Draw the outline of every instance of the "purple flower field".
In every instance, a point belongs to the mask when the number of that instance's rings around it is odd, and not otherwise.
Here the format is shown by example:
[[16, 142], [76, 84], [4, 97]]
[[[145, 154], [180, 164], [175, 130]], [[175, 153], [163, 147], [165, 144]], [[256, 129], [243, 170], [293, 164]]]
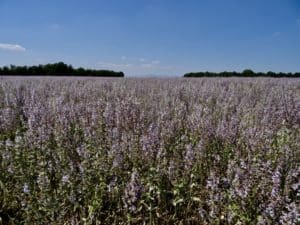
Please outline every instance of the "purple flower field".
[[300, 79], [286, 79], [252, 78], [146, 79], [130, 78], [126, 79], [80, 78], [20, 78], [0, 78], [0, 224], [161, 224], [210, 224], [214, 225], [229, 224], [300, 224]]

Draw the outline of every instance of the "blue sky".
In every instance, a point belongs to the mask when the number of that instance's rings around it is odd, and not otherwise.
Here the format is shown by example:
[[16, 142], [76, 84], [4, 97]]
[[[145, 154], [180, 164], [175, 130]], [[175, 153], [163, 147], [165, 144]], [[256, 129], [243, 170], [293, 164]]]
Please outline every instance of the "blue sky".
[[0, 0], [0, 65], [16, 64], [21, 65], [28, 65], [63, 61], [76, 67], [82, 66], [92, 68], [123, 71], [128, 75], [136, 76], [145, 75], [181, 75], [186, 72], [197, 71], [240, 71], [246, 68], [250, 68], [256, 71], [300, 71], [300, 0], [104, 0]]

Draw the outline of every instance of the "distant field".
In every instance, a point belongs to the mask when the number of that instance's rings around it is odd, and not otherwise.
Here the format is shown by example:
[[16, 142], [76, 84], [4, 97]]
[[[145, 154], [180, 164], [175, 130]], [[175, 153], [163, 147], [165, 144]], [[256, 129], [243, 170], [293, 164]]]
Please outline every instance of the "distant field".
[[124, 78], [12, 77], [0, 77], [0, 224], [226, 224], [299, 224], [300, 167], [300, 79], [278, 78], [190, 78], [158, 79]]

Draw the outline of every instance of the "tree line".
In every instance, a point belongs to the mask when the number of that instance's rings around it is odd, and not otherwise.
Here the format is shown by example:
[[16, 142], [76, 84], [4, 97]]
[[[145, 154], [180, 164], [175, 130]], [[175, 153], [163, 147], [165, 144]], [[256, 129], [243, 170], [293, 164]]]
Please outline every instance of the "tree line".
[[19, 76], [39, 76], [43, 75], [48, 76], [80, 76], [111, 77], [124, 77], [124, 73], [122, 72], [118, 72], [107, 70], [98, 70], [79, 68], [73, 68], [72, 65], [68, 65], [62, 62], [58, 62], [58, 63], [34, 66], [18, 66], [12, 65], [8, 66], [0, 67], [0, 75]]
[[216, 73], [217, 72], [193, 72], [184, 74], [184, 77], [275, 77], [273, 78], [288, 77], [293, 78], [297, 77], [299, 78], [300, 77], [300, 73], [299, 72], [295, 73], [285, 73], [281, 72], [277, 73], [270, 71], [266, 73], [260, 72], [255, 72], [249, 69], [247, 69], [242, 72], [234, 72], [236, 71], [230, 72], [226, 72], [228, 71]]

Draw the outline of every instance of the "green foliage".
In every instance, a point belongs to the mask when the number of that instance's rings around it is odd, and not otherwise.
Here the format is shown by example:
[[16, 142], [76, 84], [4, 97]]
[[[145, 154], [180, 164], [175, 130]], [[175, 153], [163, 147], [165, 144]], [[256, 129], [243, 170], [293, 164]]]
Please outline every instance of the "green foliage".
[[294, 78], [298, 78], [300, 77], [300, 73], [285, 73], [281, 72], [277, 73], [270, 71], [266, 73], [260, 72], [255, 72], [249, 69], [246, 69], [242, 72], [234, 72], [236, 71], [228, 72], [226, 71], [217, 73], [215, 72], [193, 72], [184, 74], [184, 77], [271, 77], [276, 78], [285, 77]]
[[6, 67], [0, 68], [0, 75], [21, 76], [85, 76], [106, 77], [124, 77], [124, 73], [122, 72], [117, 72], [106, 70], [95, 70], [79, 68], [77, 69], [74, 68], [70, 65], [68, 65], [62, 62], [58, 62], [58, 63], [42, 65], [34, 66], [20, 66], [10, 65], [10, 67]]

